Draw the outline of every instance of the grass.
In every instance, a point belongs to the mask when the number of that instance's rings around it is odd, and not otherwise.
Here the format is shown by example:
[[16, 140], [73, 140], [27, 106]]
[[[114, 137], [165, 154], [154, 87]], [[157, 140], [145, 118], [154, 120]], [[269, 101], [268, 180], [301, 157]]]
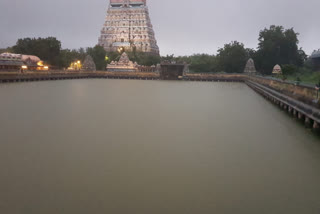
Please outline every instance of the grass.
[[320, 80], [320, 72], [305, 72], [301, 73], [297, 73], [292, 75], [287, 76], [287, 80], [292, 81], [296, 81], [298, 77], [299, 77], [302, 83], [313, 84], [318, 84]]

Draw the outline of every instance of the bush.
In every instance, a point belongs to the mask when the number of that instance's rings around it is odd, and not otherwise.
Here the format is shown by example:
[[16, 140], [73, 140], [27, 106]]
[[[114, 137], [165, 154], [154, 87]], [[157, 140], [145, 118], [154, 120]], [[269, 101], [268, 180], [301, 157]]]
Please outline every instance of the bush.
[[299, 70], [297, 66], [290, 64], [286, 65], [284, 65], [282, 66], [282, 70], [283, 74], [287, 76], [287, 75], [291, 75], [295, 73]]

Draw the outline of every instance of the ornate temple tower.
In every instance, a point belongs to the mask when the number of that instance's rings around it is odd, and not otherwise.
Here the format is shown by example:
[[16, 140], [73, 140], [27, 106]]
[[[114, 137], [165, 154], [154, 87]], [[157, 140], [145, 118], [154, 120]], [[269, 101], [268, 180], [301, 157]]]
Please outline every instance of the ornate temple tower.
[[102, 29], [98, 44], [103, 47], [107, 52], [116, 51], [127, 50], [131, 50], [135, 47], [137, 51], [140, 51], [154, 54], [159, 55], [159, 48], [156, 41], [152, 25], [150, 19], [147, 5], [146, 4], [146, 0], [110, 0], [110, 4], [107, 13], [106, 19]]

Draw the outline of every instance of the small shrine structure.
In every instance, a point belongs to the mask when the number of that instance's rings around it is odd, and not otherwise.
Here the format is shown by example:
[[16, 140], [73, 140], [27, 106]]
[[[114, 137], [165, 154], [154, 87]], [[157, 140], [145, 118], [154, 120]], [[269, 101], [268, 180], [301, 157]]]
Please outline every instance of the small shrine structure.
[[276, 64], [278, 65], [275, 65], [273, 69], [272, 74], [277, 75], [282, 74], [282, 70], [280, 65]]
[[247, 61], [246, 67], [245, 65], [244, 73], [251, 74], [255, 74], [257, 72], [255, 66], [254, 60], [251, 58]]
[[93, 58], [89, 55], [87, 55], [84, 61], [82, 68], [83, 71], [96, 71], [96, 66], [93, 60]]
[[139, 67], [137, 63], [135, 62], [130, 61], [128, 55], [124, 52], [121, 56], [118, 62], [113, 61], [109, 64], [107, 66], [107, 71], [112, 72], [137, 72]]

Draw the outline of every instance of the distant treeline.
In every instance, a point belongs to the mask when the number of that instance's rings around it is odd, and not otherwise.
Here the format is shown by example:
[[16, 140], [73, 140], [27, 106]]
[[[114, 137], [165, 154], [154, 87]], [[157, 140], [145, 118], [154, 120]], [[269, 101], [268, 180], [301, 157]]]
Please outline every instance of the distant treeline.
[[69, 67], [72, 62], [79, 60], [83, 61], [87, 55], [91, 55], [96, 63], [97, 69], [104, 69], [106, 64], [105, 59], [105, 54], [106, 56], [105, 50], [101, 47], [97, 46], [92, 48], [81, 48], [78, 50], [62, 49], [60, 41], [53, 37], [46, 38], [26, 38], [18, 40], [15, 46], [7, 48], [6, 50], [2, 50], [2, 52], [5, 51], [19, 54], [32, 55], [36, 55], [47, 64], [54, 67], [61, 68], [65, 68]]
[[[92, 56], [98, 70], [105, 70], [107, 64], [112, 61], [119, 60], [122, 53], [116, 52], [107, 53], [102, 46], [98, 46], [86, 48], [81, 48], [77, 50], [63, 49], [61, 47], [61, 42], [52, 36], [47, 38], [24, 38], [18, 40], [15, 46], [4, 49], [0, 49], [0, 53], [9, 52], [18, 54], [33, 55], [37, 56], [42, 59], [45, 63], [58, 68], [65, 68], [69, 67], [71, 63], [79, 60], [84, 61], [85, 57], [88, 55]], [[131, 60], [136, 62], [141, 65], [147, 65], [149, 66], [158, 64], [161, 61], [160, 56], [152, 55], [146, 53], [138, 52], [134, 49], [134, 50], [128, 53]]]
[[[285, 29], [281, 26], [271, 26], [260, 31], [258, 39], [258, 46], [257, 50], [246, 48], [243, 43], [236, 41], [224, 45], [224, 47], [219, 49], [217, 55], [201, 54], [197, 54], [190, 56], [182, 56], [176, 57], [173, 55], [168, 55], [162, 57], [136, 51], [135, 49], [128, 53], [130, 59], [141, 65], [155, 65], [165, 60], [169, 61], [184, 62], [190, 64], [190, 71], [202, 73], [212, 72], [240, 73], [244, 71], [245, 64], [249, 58], [253, 58], [258, 72], [266, 75], [270, 75], [274, 66], [277, 64], [281, 65], [288, 74], [296, 72], [302, 69], [312, 69], [312, 65], [308, 62], [306, 53], [299, 47], [298, 33], [291, 29]], [[104, 70], [107, 64], [120, 58], [121, 53], [117, 52], [107, 53], [102, 47], [98, 46], [85, 49], [81, 48], [77, 50], [62, 49], [60, 41], [53, 37], [46, 38], [29, 38], [19, 39], [15, 46], [5, 49], [0, 49], [0, 52], [8, 51], [14, 53], [36, 55], [49, 64], [61, 68], [67, 68], [74, 60], [79, 60], [83, 61], [86, 55], [91, 55], [95, 63], [98, 70]]]
[[258, 40], [259, 41], [257, 50], [245, 48], [244, 44], [233, 40], [231, 43], [224, 45], [224, 47], [219, 49], [217, 55], [201, 54], [197, 54], [190, 56], [181, 56], [177, 57], [170, 55], [163, 57], [168, 60], [179, 61], [183, 61], [189, 63], [191, 72], [215, 72], [238, 73], [243, 73], [247, 60], [250, 58], [254, 59], [257, 71], [262, 74], [269, 75], [272, 73], [273, 67], [277, 64], [281, 65], [284, 69], [284, 72], [288, 74], [296, 72], [302, 69], [311, 69], [312, 67], [304, 51], [298, 47], [299, 42], [298, 37], [299, 34], [292, 29], [285, 29], [281, 26], [270, 26], [269, 30], [266, 28], [260, 32]]

